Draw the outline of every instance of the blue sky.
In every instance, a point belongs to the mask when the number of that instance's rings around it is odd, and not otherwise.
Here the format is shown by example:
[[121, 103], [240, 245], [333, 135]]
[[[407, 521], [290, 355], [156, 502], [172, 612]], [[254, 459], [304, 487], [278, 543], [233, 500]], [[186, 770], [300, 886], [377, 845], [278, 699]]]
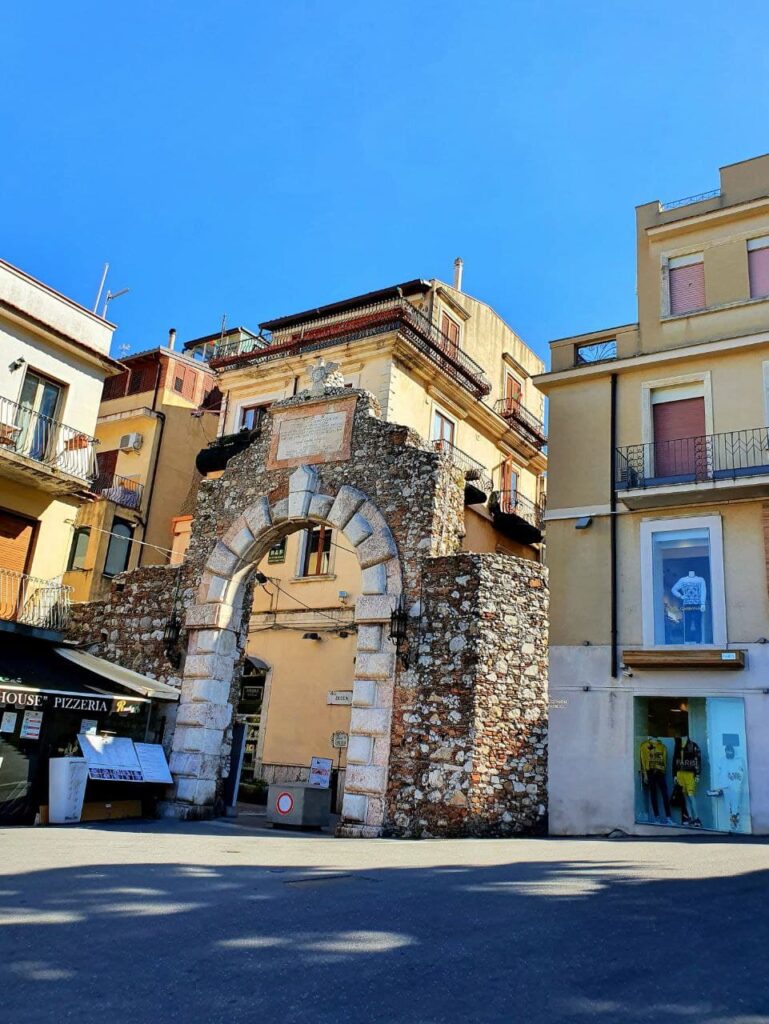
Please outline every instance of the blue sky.
[[550, 338], [635, 320], [634, 205], [658, 198], [672, 199], [717, 187], [719, 166], [769, 151], [769, 4], [744, 0], [740, 3], [576, 2], [341, 0], [97, 2], [8, 4], [3, 13], [3, 57], [0, 63], [2, 257], [91, 307], [105, 260], [111, 262], [110, 287], [132, 289], [113, 303], [109, 316], [118, 324], [113, 352], [165, 343], [170, 325], [185, 339], [217, 330], [225, 312], [230, 326], [257, 322], [415, 277], [450, 277], [455, 255], [465, 258], [465, 289], [494, 306], [541, 355]]

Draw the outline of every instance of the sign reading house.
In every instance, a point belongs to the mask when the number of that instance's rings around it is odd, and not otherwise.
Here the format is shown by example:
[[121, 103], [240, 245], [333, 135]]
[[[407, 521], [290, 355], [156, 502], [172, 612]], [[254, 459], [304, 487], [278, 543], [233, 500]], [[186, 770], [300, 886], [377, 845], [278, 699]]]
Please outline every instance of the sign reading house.
[[35, 690], [28, 688], [4, 685], [0, 683], [0, 707], [7, 708], [34, 709], [57, 711], [87, 712], [99, 714], [115, 713], [126, 714], [137, 714], [147, 701], [141, 698], [127, 698], [96, 694], [89, 695], [63, 691]]

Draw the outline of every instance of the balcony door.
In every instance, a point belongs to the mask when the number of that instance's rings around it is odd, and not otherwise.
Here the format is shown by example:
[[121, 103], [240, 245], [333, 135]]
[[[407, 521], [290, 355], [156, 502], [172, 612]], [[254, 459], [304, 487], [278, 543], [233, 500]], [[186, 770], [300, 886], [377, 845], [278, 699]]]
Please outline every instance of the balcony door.
[[701, 384], [684, 388], [665, 388], [652, 392], [653, 456], [652, 475], [658, 478], [669, 479], [689, 478], [704, 479], [708, 476], [708, 462], [705, 401]]
[[501, 481], [500, 508], [503, 513], [515, 513], [517, 504], [518, 474], [512, 462], [508, 460], [501, 464]]
[[16, 419], [16, 425], [19, 429], [16, 445], [17, 450], [31, 458], [40, 461], [46, 461], [55, 445], [57, 425], [55, 420], [58, 410], [63, 390], [61, 386], [32, 371], [28, 371], [23, 384]]
[[518, 412], [521, 406], [522, 394], [522, 384], [514, 375], [508, 372], [505, 379], [505, 402], [504, 413], [508, 415]]
[[36, 528], [36, 522], [0, 509], [0, 620], [15, 620], [20, 607], [23, 603], [23, 576], [27, 571]]

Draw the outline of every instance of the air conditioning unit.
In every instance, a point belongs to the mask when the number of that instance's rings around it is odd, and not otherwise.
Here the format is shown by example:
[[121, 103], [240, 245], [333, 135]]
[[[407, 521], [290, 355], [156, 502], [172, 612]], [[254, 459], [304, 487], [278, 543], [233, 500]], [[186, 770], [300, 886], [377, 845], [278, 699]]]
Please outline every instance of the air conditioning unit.
[[119, 450], [124, 451], [137, 451], [141, 449], [143, 442], [143, 435], [137, 431], [121, 436], [119, 444]]

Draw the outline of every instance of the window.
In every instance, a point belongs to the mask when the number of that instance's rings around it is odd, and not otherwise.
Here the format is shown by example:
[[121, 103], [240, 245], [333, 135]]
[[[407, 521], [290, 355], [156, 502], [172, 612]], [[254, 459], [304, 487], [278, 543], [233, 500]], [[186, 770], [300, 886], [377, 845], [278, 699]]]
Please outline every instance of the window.
[[115, 519], [113, 523], [104, 566], [103, 574], [108, 577], [112, 577], [126, 570], [129, 560], [134, 527], [126, 521]]
[[304, 532], [300, 571], [299, 576], [308, 577], [326, 575], [330, 572], [330, 557], [332, 541], [332, 530], [324, 526], [320, 526]]
[[15, 450], [35, 460], [44, 461], [52, 454], [58, 439], [58, 424], [54, 421], [61, 410], [63, 389], [60, 385], [28, 369], [24, 379], [15, 420], [13, 437]]
[[702, 478], [707, 475], [707, 449], [702, 440], [706, 434], [706, 414], [703, 382], [696, 382], [685, 385], [655, 388], [651, 391], [653, 440], [653, 466], [650, 470], [655, 477], [668, 478], [697, 475]]
[[522, 400], [523, 386], [520, 380], [511, 373], [507, 372], [505, 376], [505, 393], [504, 414], [516, 412], [520, 409]]
[[434, 411], [433, 424], [433, 441], [438, 442], [435, 446], [439, 448], [443, 447], [443, 443], [453, 447], [455, 432], [455, 423], [443, 412], [436, 408]]
[[518, 479], [518, 473], [514, 465], [511, 460], [507, 460], [501, 464], [500, 508], [502, 512], [511, 513], [516, 510], [517, 501]]
[[174, 390], [179, 393], [183, 392], [184, 386], [184, 380], [183, 376], [176, 376], [174, 382]]
[[258, 430], [261, 425], [267, 405], [254, 405], [241, 408], [240, 414], [240, 430], [246, 429], [250, 431]]
[[674, 646], [721, 645], [726, 643], [723, 565], [720, 517], [702, 517], [642, 522], [641, 531], [643, 610], [643, 639], [646, 646]]
[[459, 348], [459, 344], [460, 328], [459, 323], [443, 311], [441, 319], [441, 330], [447, 340], [449, 352], [452, 354], [456, 354]]
[[582, 344], [575, 346], [575, 364], [580, 365], [596, 363], [617, 358], [617, 346], [616, 339], [606, 339], [604, 340]]
[[700, 310], [705, 308], [705, 285], [703, 253], [695, 253], [683, 257], [673, 258], [668, 261], [669, 311], [672, 316]]
[[286, 538], [282, 538], [281, 540], [271, 546], [268, 552], [268, 563], [273, 564], [284, 563], [286, 559]]
[[751, 298], [769, 297], [769, 235], [749, 240], [747, 244], [748, 254], [748, 263]]
[[634, 742], [635, 818], [638, 823], [741, 833], [751, 833], [748, 757], [743, 699], [738, 697], [655, 696], [634, 698]]
[[84, 570], [86, 567], [86, 559], [90, 536], [90, 528], [81, 527], [75, 529], [67, 566], [67, 571], [76, 570]]

